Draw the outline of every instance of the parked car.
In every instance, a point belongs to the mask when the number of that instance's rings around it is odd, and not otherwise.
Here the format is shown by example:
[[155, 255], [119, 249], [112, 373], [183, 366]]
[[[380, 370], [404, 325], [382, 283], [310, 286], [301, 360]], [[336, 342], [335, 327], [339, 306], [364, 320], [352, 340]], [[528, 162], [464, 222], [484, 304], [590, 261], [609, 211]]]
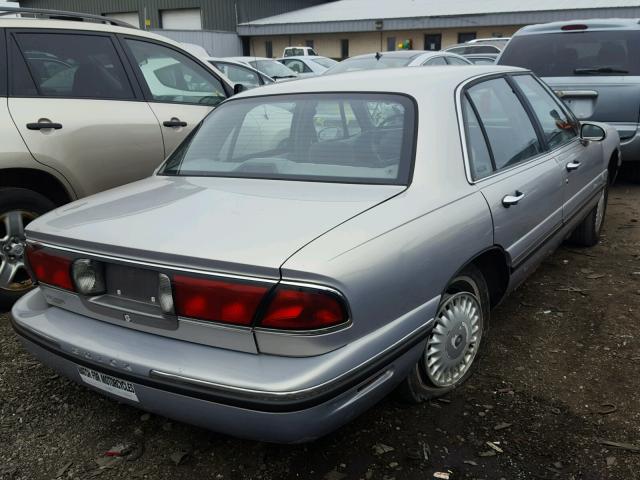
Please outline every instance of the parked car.
[[318, 55], [312, 47], [305, 46], [305, 47], [298, 46], [294, 47], [290, 46], [284, 48], [282, 57], [299, 56], [316, 56]]
[[492, 38], [484, 38], [471, 40], [467, 42], [454, 45], [445, 49], [445, 51], [461, 55], [476, 54], [499, 54], [506, 46], [512, 37], [494, 37]]
[[492, 54], [489, 53], [485, 54], [467, 54], [462, 56], [472, 63], [478, 65], [491, 65], [495, 64], [498, 56], [498, 54]]
[[269, 58], [259, 57], [245, 56], [243, 57], [227, 57], [227, 59], [248, 65], [268, 76], [277, 82], [282, 81], [290, 81], [298, 78], [298, 74], [278, 61]]
[[278, 59], [276, 60], [278, 61], [298, 74], [298, 76], [302, 78], [312, 76], [321, 75], [334, 65], [338, 64], [338, 62], [330, 58], [318, 56], [291, 56]]
[[[96, 192], [146, 177], [160, 164], [213, 107], [233, 93], [233, 87], [215, 69], [187, 53], [176, 42], [101, 17], [57, 11], [58, 19], [0, 18], [0, 71], [6, 72], [0, 79], [0, 121], [4, 127], [0, 130], [0, 288], [0, 306], [7, 306], [32, 286], [23, 261], [24, 240], [23, 225], [55, 207]], [[23, 11], [10, 7], [0, 7], [1, 11]]]
[[470, 61], [459, 55], [440, 51], [401, 50], [381, 53], [379, 52], [351, 57], [340, 62], [328, 69], [324, 74], [325, 75], [363, 70], [383, 69], [401, 67], [437, 66], [452, 65], [471, 65]]
[[[306, 442], [329, 432], [363, 412], [398, 386], [408, 400], [416, 402], [443, 395], [465, 382], [485, 347], [490, 310], [569, 235], [582, 245], [596, 244], [606, 211], [608, 165], [620, 146], [616, 130], [605, 124], [579, 123], [567, 108], [530, 72], [517, 68], [472, 66], [456, 68], [418, 69], [366, 71], [267, 86], [238, 95], [214, 110], [152, 177], [65, 206], [32, 222], [27, 228], [29, 264], [40, 285], [14, 305], [12, 324], [26, 348], [47, 364], [73, 380], [127, 404], [229, 434], [276, 442]], [[324, 119], [345, 118], [334, 134], [323, 136]]]
[[498, 64], [523, 66], [532, 70], [545, 81], [570, 108], [579, 119], [607, 122], [617, 129], [622, 143], [622, 160], [626, 165], [633, 180], [640, 182], [640, 26], [637, 19], [596, 19], [549, 23], [525, 27], [517, 32], [499, 59]]
[[272, 83], [275, 81], [270, 77], [252, 67], [247, 64], [223, 58], [208, 57], [206, 60], [223, 73], [229, 80], [235, 84], [241, 84], [247, 89], [254, 88]]

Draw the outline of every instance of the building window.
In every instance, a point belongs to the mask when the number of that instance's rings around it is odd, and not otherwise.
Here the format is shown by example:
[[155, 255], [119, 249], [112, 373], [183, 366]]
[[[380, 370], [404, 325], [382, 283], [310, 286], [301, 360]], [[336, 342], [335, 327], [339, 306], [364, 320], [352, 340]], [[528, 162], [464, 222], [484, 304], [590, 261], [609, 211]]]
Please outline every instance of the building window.
[[395, 51], [396, 49], [396, 38], [394, 37], [387, 37], [387, 51]]
[[433, 51], [437, 51], [441, 50], [442, 34], [425, 34], [424, 39], [424, 50]]
[[471, 40], [475, 40], [477, 36], [476, 32], [461, 32], [459, 33], [458, 34], [458, 43], [465, 43]]
[[314, 48], [314, 40], [306, 40], [305, 43], [307, 47]]
[[340, 43], [341, 45], [341, 59], [345, 59], [349, 57], [349, 40], [347, 39], [342, 39]]
[[201, 12], [199, 8], [193, 9], [160, 10], [161, 27], [164, 29], [177, 30], [202, 30], [202, 25]]
[[265, 44], [265, 56], [268, 58], [273, 58], [273, 45], [272, 41], [266, 41]]

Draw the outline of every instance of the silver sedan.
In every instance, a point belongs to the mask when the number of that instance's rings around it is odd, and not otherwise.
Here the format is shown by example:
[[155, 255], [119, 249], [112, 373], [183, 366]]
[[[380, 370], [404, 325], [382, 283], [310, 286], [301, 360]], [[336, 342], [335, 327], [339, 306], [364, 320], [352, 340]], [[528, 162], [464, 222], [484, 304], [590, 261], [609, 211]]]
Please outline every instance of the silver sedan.
[[149, 411], [233, 435], [275, 442], [304, 442], [321, 436], [351, 420], [397, 388], [408, 401], [418, 402], [446, 394], [467, 380], [485, 347], [491, 309], [566, 238], [583, 245], [596, 245], [603, 224], [610, 171], [617, 163], [619, 140], [615, 130], [604, 124], [578, 123], [571, 112], [530, 72], [515, 67], [472, 67], [368, 71], [268, 86], [233, 97], [214, 110], [150, 178], [71, 203], [33, 221], [27, 228], [29, 265], [39, 285], [12, 308], [12, 324], [27, 349], [62, 374], [109, 397]]

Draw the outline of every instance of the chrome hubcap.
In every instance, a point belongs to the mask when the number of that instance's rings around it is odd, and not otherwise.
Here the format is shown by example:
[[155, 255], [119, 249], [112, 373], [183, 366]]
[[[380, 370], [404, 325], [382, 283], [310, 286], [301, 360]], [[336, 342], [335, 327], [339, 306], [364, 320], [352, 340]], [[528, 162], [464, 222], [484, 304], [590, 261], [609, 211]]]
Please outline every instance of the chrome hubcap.
[[601, 195], [597, 205], [596, 210], [595, 224], [596, 232], [599, 232], [602, 226], [603, 221], [604, 217], [605, 197], [605, 192], [603, 191]]
[[24, 259], [25, 247], [26, 247], [24, 231], [24, 225], [36, 217], [35, 213], [23, 211], [11, 211], [0, 215], [0, 290], [18, 291], [25, 290], [31, 287], [32, 283], [26, 270]]
[[479, 348], [483, 330], [482, 313], [480, 304], [475, 295], [467, 292], [460, 292], [449, 297], [441, 306], [436, 317], [436, 323], [429, 338], [423, 359], [428, 377], [435, 386], [448, 387], [454, 385], [464, 376], [471, 366]]

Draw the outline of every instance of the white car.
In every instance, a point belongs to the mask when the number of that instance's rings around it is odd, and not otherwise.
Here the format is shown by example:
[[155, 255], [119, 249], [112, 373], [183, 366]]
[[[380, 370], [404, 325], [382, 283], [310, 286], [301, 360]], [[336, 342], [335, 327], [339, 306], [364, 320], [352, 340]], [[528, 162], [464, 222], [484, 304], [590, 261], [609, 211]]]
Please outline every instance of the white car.
[[400, 51], [383, 52], [379, 52], [355, 56], [344, 60], [338, 63], [326, 71], [324, 75], [354, 71], [406, 67], [434, 66], [461, 65], [468, 65], [472, 64], [469, 60], [459, 55], [441, 51], [398, 50]]
[[229, 80], [235, 84], [241, 84], [246, 89], [254, 88], [276, 82], [272, 78], [247, 64], [225, 58], [208, 57], [204, 59], [223, 73]]
[[320, 75], [339, 62], [327, 57], [317, 56], [288, 56], [276, 60], [286, 66], [295, 72], [301, 77], [307, 77]]
[[225, 60], [229, 60], [241, 63], [249, 66], [268, 76], [277, 82], [292, 80], [298, 78], [298, 74], [279, 62], [269, 58], [264, 57], [246, 56], [242, 56], [240, 57], [226, 57]]
[[294, 47], [290, 46], [283, 49], [283, 57], [300, 56], [316, 56], [318, 55], [312, 47], [304, 46], [305, 47], [299, 46]]

